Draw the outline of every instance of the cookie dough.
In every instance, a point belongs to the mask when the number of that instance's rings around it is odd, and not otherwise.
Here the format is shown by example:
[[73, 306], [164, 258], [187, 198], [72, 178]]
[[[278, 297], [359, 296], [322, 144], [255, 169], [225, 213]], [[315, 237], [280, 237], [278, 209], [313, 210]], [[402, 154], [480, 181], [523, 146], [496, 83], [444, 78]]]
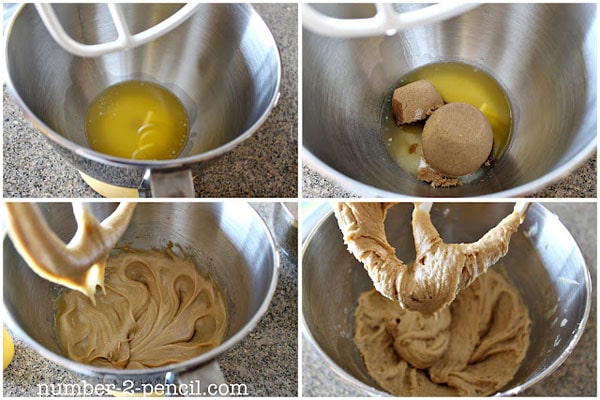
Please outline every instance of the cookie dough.
[[423, 80], [419, 80], [400, 87], [394, 90], [392, 100], [392, 108], [395, 121], [398, 126], [405, 124], [423, 120], [433, 113], [433, 111], [442, 106], [444, 102], [441, 96], [437, 90], [429, 81]]
[[74, 237], [67, 245], [52, 231], [35, 203], [6, 203], [8, 230], [9, 235], [16, 249], [33, 271], [46, 280], [82, 292], [93, 300], [97, 285], [103, 287], [105, 264], [108, 255], [127, 228], [134, 211], [136, 203], [121, 203], [113, 213], [100, 223], [90, 211], [86, 202], [73, 202], [73, 211], [78, 227]]
[[435, 111], [426, 121], [422, 135], [423, 156], [428, 164], [442, 175], [450, 177], [459, 177], [475, 172], [486, 162], [492, 150], [493, 142], [492, 128], [484, 114], [475, 107], [466, 103], [455, 102], [446, 104]]
[[511, 380], [525, 356], [529, 342], [529, 317], [517, 291], [497, 272], [490, 269], [470, 286], [461, 292], [450, 306], [434, 314], [423, 314], [403, 309], [395, 302], [387, 299], [374, 290], [361, 294], [355, 313], [355, 342], [363, 358], [368, 372], [381, 388], [397, 396], [483, 396], [495, 393]]
[[384, 223], [387, 211], [394, 203], [343, 202], [334, 204], [334, 212], [348, 250], [363, 264], [378, 291], [387, 298], [398, 302], [402, 308], [425, 313], [433, 313], [450, 304], [455, 298], [458, 292], [472, 284], [478, 277], [507, 253], [510, 239], [523, 220], [528, 208], [528, 203], [517, 203], [513, 212], [475, 243], [445, 244], [432, 223], [429, 212], [432, 203], [416, 203], [412, 215], [412, 230], [416, 252], [415, 261], [408, 265], [396, 257], [394, 248], [389, 244], [386, 236]]
[[76, 361], [101, 367], [120, 369], [139, 369], [157, 367], [187, 360], [206, 352], [219, 345], [225, 336], [227, 325], [227, 317], [224, 296], [215, 283], [199, 274], [191, 261], [177, 257], [170, 251], [123, 251], [106, 261], [105, 294], [96, 294], [96, 305], [78, 291], [67, 291], [57, 301], [56, 330], [60, 346], [68, 357]]

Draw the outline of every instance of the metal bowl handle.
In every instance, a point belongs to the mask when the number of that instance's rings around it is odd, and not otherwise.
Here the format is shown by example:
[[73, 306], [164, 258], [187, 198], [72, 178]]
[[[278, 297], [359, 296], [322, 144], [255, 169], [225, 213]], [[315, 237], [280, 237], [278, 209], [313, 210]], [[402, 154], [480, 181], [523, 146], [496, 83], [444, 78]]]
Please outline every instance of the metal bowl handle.
[[190, 169], [179, 169], [163, 171], [164, 170], [153, 170], [149, 168], [145, 173], [142, 181], [138, 188], [138, 196], [141, 198], [151, 197], [156, 198], [167, 198], [178, 197], [191, 198], [195, 197], [195, 192], [192, 173]]
[[311, 5], [304, 4], [302, 8], [302, 18], [304, 27], [316, 33], [326, 36], [345, 38], [354, 38], [384, 35], [392, 35], [398, 32], [412, 27], [436, 22], [453, 17], [473, 9], [480, 5], [476, 3], [454, 3], [450, 2], [431, 5], [417, 10], [400, 13], [395, 11], [391, 3], [375, 3], [376, 11], [375, 16], [367, 18], [351, 19], [336, 18], [327, 16], [314, 9]]

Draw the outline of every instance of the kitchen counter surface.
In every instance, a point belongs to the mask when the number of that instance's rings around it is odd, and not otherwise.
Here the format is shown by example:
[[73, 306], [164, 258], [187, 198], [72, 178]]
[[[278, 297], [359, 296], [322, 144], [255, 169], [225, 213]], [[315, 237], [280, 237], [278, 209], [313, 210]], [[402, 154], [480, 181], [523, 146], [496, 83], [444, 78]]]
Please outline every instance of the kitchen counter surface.
[[[531, 198], [593, 198], [597, 197], [597, 176], [596, 153], [566, 177], [540, 191], [530, 195]], [[360, 197], [341, 186], [327, 177], [324, 176], [308, 165], [304, 163], [302, 177], [302, 195], [306, 198], [345, 198]]]
[[[276, 397], [287, 396], [298, 396], [298, 360], [297, 291], [298, 271], [296, 257], [280, 252], [280, 265], [278, 285], [268, 311], [253, 331], [238, 344], [218, 359], [222, 371], [228, 384], [246, 384], [248, 395], [253, 397], [268, 396]], [[14, 359], [3, 375], [3, 396], [22, 396], [33, 397], [41, 395], [39, 385], [46, 391], [44, 384], [61, 384], [63, 389], [84, 388], [85, 382], [96, 384], [95, 379], [73, 373], [47, 360], [31, 349], [20, 338], [15, 338], [16, 351]], [[251, 203], [270, 227], [278, 203]], [[135, 387], [142, 388], [141, 383]]]
[[[256, 4], [255, 7], [273, 33], [281, 55], [282, 69], [281, 96], [277, 105], [265, 123], [255, 134], [232, 151], [205, 166], [194, 182], [197, 197], [255, 197], [296, 198], [298, 194], [298, 163], [297, 100], [298, 64], [297, 60], [298, 44], [297, 31], [298, 17], [298, 4]], [[23, 113], [8, 93], [5, 85], [3, 106], [4, 134], [4, 166], [3, 193], [5, 198], [13, 197], [57, 198], [101, 197], [82, 180], [77, 170], [65, 163], [61, 157], [51, 150], [42, 135]]]
[[[597, 206], [595, 202], [573, 204], [563, 203], [547, 203], [543, 205], [556, 214], [569, 230], [578, 243], [591, 273], [593, 289], [589, 319], [580, 341], [572, 353], [558, 370], [520, 395], [525, 396], [564, 396], [597, 397], [597, 361], [596, 357], [597, 319], [596, 313], [597, 307], [596, 285], [597, 259], [596, 247], [597, 239], [596, 223], [597, 215]], [[331, 370], [313, 346], [303, 335], [302, 344], [302, 396], [340, 396], [349, 397], [366, 395]]]

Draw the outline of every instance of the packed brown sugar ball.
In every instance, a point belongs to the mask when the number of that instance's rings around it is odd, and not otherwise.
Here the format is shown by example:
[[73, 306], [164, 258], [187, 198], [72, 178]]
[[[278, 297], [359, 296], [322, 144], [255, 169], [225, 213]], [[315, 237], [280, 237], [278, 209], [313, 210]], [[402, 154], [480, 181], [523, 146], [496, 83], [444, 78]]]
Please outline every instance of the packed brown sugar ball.
[[437, 90], [429, 81], [423, 80], [419, 80], [395, 89], [392, 100], [393, 113], [395, 121], [398, 126], [404, 124], [416, 122], [424, 119], [431, 115], [433, 111], [442, 106], [444, 102], [441, 96]]
[[445, 176], [454, 177], [463, 176], [474, 172], [482, 166], [488, 158], [491, 152], [493, 144], [493, 135], [491, 127], [487, 119], [482, 112], [472, 105], [456, 102], [458, 103], [449, 103], [436, 110], [427, 120], [424, 127], [422, 137], [422, 147], [425, 160], [430, 166]]

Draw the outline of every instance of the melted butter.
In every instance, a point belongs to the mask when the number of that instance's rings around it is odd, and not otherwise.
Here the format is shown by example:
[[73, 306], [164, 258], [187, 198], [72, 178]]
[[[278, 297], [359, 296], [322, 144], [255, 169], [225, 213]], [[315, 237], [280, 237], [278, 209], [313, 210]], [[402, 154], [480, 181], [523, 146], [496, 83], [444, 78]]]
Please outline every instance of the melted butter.
[[[494, 159], [500, 158], [505, 150], [510, 138], [512, 127], [512, 116], [510, 104], [507, 96], [501, 86], [489, 75], [483, 71], [470, 65], [451, 62], [453, 63], [435, 63], [426, 65], [410, 72], [399, 82], [398, 87], [424, 78], [433, 84], [439, 92], [446, 103], [451, 102], [464, 102], [475, 106], [486, 116], [492, 128], [494, 139], [492, 154]], [[383, 106], [381, 119], [385, 142], [389, 152], [399, 166], [412, 175], [416, 176], [418, 167], [422, 156], [421, 133], [425, 122], [396, 127], [393, 119], [390, 93]]]
[[102, 92], [91, 102], [86, 117], [85, 128], [89, 146], [94, 150], [106, 154], [123, 158], [146, 160], [158, 160], [173, 159], [181, 153], [188, 139], [188, 117], [183, 105], [175, 95], [161, 86], [150, 82], [138, 81], [127, 81], [109, 87]]

